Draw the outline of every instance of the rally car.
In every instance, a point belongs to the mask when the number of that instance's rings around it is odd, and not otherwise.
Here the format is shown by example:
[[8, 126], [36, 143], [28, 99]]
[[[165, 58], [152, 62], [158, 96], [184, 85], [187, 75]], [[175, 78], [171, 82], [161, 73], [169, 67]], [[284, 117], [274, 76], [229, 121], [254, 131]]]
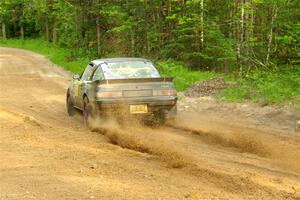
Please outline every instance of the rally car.
[[85, 126], [89, 125], [91, 119], [95, 117], [106, 116], [116, 116], [114, 117], [123, 116], [123, 120], [130, 116], [158, 122], [162, 124], [165, 123], [166, 119], [171, 119], [175, 118], [177, 111], [177, 93], [171, 77], [161, 77], [153, 63], [145, 59], [139, 58], [112, 58], [108, 59], [99, 59], [91, 61], [81, 75], [74, 75], [72, 80], [67, 90], [67, 95], [66, 102], [68, 115], [73, 116], [77, 109], [83, 112], [83, 122]]

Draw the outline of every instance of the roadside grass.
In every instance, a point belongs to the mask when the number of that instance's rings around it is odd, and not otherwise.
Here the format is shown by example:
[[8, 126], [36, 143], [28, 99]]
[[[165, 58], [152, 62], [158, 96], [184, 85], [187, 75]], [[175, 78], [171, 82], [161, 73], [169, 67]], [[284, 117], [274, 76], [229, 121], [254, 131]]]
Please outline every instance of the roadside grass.
[[237, 79], [231, 76], [219, 73], [204, 71], [192, 71], [183, 65], [173, 61], [161, 61], [156, 63], [162, 75], [174, 77], [174, 82], [178, 91], [183, 91], [188, 87], [198, 81], [210, 79], [216, 77], [222, 77], [227, 81], [238, 83], [216, 94], [217, 99], [230, 102], [242, 102], [249, 101], [257, 103], [261, 105], [280, 104], [288, 102], [296, 112], [300, 109], [300, 104], [299, 100], [300, 96], [300, 66], [289, 67], [283, 66], [278, 66], [278, 68], [271, 71], [255, 71], [250, 73], [242, 79]]
[[214, 72], [204, 71], [192, 71], [183, 65], [173, 61], [161, 61], [156, 63], [156, 64], [162, 76], [169, 76], [174, 77], [174, 82], [177, 90], [179, 91], [183, 91], [191, 85], [198, 81], [204, 80], [208, 80], [217, 76], [222, 76], [222, 74], [218, 74]]
[[294, 104], [296, 109], [299, 105], [299, 100], [296, 99], [300, 97], [300, 66], [294, 66], [291, 70], [291, 66], [288, 71], [288, 67], [281, 66], [280, 68], [272, 71], [266, 72], [260, 71], [256, 71], [250, 74], [243, 79], [239, 81], [241, 86], [237, 87], [233, 86], [228, 88], [216, 95], [219, 99], [224, 100], [235, 102], [242, 102], [246, 100], [252, 101], [263, 105], [272, 104], [280, 104], [289, 101]]
[[[294, 66], [294, 68], [281, 66], [276, 70], [267, 72], [261, 71], [256, 71], [239, 80], [227, 75], [219, 73], [204, 71], [192, 71], [182, 64], [170, 60], [168, 61], [158, 61], [156, 64], [160, 72], [164, 76], [170, 76], [174, 77], [174, 82], [178, 91], [183, 91], [188, 87], [198, 81], [210, 79], [214, 77], [222, 77], [227, 81], [233, 81], [239, 83], [237, 86], [232, 86], [217, 94], [216, 97], [220, 100], [232, 102], [239, 102], [250, 101], [262, 104], [262, 105], [275, 104], [281, 104], [287, 102], [291, 102], [292, 106], [296, 112], [300, 110], [299, 102], [300, 96], [300, 66]], [[28, 39], [24, 40], [14, 39], [10, 39], [5, 41], [0, 41], [0, 46], [5, 47], [12, 47], [30, 50], [45, 56], [54, 63], [73, 73], [80, 74], [91, 59], [87, 57], [73, 57], [69, 49], [63, 48], [53, 44], [48, 43], [42, 39]]]
[[0, 41], [0, 46], [3, 47], [8, 47], [19, 48], [23, 49], [30, 50], [43, 55], [56, 64], [63, 67], [65, 69], [74, 73], [79, 74], [80, 74], [89, 62], [90, 60], [87, 58], [78, 58], [76, 59], [72, 58], [71, 60], [71, 51], [53, 44], [49, 44], [49, 43], [42, 39], [28, 39], [24, 40], [14, 39], [10, 39], [5, 41], [1, 40]]

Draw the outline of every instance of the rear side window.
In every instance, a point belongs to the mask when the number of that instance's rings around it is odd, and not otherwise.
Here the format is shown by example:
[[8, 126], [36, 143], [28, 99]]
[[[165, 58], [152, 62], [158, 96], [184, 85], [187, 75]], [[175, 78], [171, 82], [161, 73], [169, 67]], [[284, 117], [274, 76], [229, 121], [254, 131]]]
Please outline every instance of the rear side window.
[[91, 74], [93, 68], [93, 64], [89, 64], [84, 71], [81, 77], [81, 81], [87, 81], [89, 78]]
[[95, 71], [93, 75], [92, 81], [93, 80], [94, 81], [98, 80], [102, 80], [103, 78], [103, 73], [101, 67], [99, 66]]

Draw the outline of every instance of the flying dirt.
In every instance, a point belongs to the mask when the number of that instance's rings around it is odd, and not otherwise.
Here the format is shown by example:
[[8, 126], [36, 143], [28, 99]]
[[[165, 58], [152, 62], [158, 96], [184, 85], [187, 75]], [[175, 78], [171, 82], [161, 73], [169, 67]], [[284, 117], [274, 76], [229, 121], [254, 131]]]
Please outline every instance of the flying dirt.
[[[245, 105], [240, 108], [236, 105], [227, 109], [224, 104], [209, 100], [199, 104], [190, 100], [180, 99], [178, 116], [175, 122], [159, 127], [144, 126], [134, 121], [126, 123], [119, 123], [113, 119], [102, 120], [98, 119], [92, 122], [92, 129], [83, 128], [81, 113], [71, 118], [66, 113], [66, 88], [73, 75], [56, 66], [42, 56], [28, 51], [9, 48], [0, 48], [0, 200], [29, 199], [49, 200], [56, 199], [68, 200], [73, 199], [182, 199], [300, 199], [300, 134], [292, 129], [289, 115], [286, 120], [283, 115], [276, 115], [276, 119], [269, 115], [260, 116], [256, 113], [258, 108], [254, 111], [247, 107], [247, 113], [241, 112]], [[201, 107], [206, 106], [203, 111], [189, 109], [196, 105]], [[255, 123], [259, 117], [264, 123]]]

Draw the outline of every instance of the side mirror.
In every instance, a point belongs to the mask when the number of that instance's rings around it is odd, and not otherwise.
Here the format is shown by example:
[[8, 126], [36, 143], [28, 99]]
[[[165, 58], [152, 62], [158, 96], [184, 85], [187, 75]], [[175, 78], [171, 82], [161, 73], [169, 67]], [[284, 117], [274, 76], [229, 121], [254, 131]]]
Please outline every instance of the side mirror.
[[75, 80], [79, 80], [80, 79], [80, 75], [76, 74], [74, 75], [73, 76], [74, 81]]

